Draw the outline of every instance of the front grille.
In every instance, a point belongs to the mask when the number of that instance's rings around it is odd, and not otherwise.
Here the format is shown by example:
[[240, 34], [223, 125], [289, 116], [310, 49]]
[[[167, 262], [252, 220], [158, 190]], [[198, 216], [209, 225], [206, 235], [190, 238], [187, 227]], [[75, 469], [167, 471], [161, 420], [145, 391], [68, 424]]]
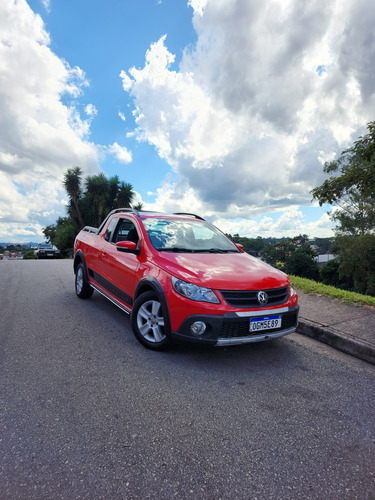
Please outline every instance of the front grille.
[[[257, 297], [259, 290], [237, 291], [219, 290], [225, 300], [228, 304], [234, 307], [252, 308], [261, 307], [265, 307], [264, 303], [260, 305]], [[272, 306], [281, 304], [287, 302], [288, 298], [288, 287], [281, 288], [264, 290], [263, 291], [267, 293], [268, 297], [268, 301], [267, 306]]]
[[291, 313], [284, 313], [282, 316], [282, 322], [281, 327], [277, 329], [265, 330], [254, 333], [250, 333], [250, 319], [234, 321], [233, 319], [223, 321], [219, 335], [219, 338], [234, 338], [245, 337], [253, 335], [263, 334], [269, 332], [277, 332], [281, 330], [286, 330], [297, 326], [297, 315], [296, 311]]

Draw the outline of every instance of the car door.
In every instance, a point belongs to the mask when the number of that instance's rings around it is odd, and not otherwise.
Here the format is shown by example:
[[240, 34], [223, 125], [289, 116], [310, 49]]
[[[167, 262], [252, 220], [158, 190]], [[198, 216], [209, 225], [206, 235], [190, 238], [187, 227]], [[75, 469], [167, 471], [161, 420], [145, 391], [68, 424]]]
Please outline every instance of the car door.
[[132, 253], [122, 252], [117, 249], [116, 244], [119, 241], [133, 241], [139, 245], [141, 244], [139, 240], [139, 232], [132, 220], [125, 218], [120, 218], [117, 223], [115, 229], [111, 234], [108, 241], [105, 242], [102, 251], [102, 267], [106, 277], [111, 284], [109, 291], [126, 305], [131, 306], [133, 302], [134, 293], [136, 282], [136, 275], [140, 265], [138, 256]]
[[107, 290], [111, 289], [110, 277], [108, 274], [108, 267], [107, 262], [108, 248], [110, 248], [111, 242], [118, 223], [119, 223], [120, 219], [119, 217], [114, 217], [110, 220], [109, 220], [103, 228], [98, 236], [91, 236], [91, 245], [87, 245], [85, 256], [89, 269], [89, 273], [100, 286]]

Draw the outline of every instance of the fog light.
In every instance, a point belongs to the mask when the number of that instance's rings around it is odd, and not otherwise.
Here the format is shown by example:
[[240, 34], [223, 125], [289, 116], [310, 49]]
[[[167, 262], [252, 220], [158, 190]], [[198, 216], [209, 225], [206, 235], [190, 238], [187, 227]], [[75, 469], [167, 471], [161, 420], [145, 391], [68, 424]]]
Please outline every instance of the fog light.
[[196, 321], [190, 326], [190, 330], [191, 332], [194, 336], [198, 336], [203, 335], [206, 329], [206, 325], [204, 322], [200, 321]]

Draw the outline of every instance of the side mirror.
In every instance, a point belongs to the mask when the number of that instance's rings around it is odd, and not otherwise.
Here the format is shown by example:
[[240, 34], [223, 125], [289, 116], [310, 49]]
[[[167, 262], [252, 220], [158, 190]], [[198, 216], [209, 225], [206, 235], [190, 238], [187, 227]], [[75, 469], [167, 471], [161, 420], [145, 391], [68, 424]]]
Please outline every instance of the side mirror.
[[244, 253], [244, 249], [243, 245], [239, 243], [235, 243], [236, 247], [243, 253]]
[[135, 242], [131, 241], [121, 241], [115, 244], [118, 251], [136, 254], [137, 255], [139, 255], [140, 251], [141, 250], [137, 249], [137, 245]]

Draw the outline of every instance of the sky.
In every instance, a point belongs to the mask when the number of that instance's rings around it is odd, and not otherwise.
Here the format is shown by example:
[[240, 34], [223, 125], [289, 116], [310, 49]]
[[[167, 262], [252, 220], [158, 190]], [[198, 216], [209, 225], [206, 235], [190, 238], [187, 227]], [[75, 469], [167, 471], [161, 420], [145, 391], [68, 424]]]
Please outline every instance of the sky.
[[375, 6], [372, 0], [145, 0], [0, 0], [0, 242], [44, 242], [43, 228], [66, 216], [68, 199], [62, 183], [65, 171], [74, 166], [80, 166], [84, 177], [102, 172], [132, 184], [136, 202], [142, 202], [145, 210], [198, 213], [227, 233], [251, 237], [289, 237], [307, 233], [310, 237], [332, 237], [334, 226], [326, 212], [336, 208], [312, 202], [311, 190], [324, 182], [323, 163], [335, 159], [360, 136], [366, 133], [366, 123], [375, 119]]

